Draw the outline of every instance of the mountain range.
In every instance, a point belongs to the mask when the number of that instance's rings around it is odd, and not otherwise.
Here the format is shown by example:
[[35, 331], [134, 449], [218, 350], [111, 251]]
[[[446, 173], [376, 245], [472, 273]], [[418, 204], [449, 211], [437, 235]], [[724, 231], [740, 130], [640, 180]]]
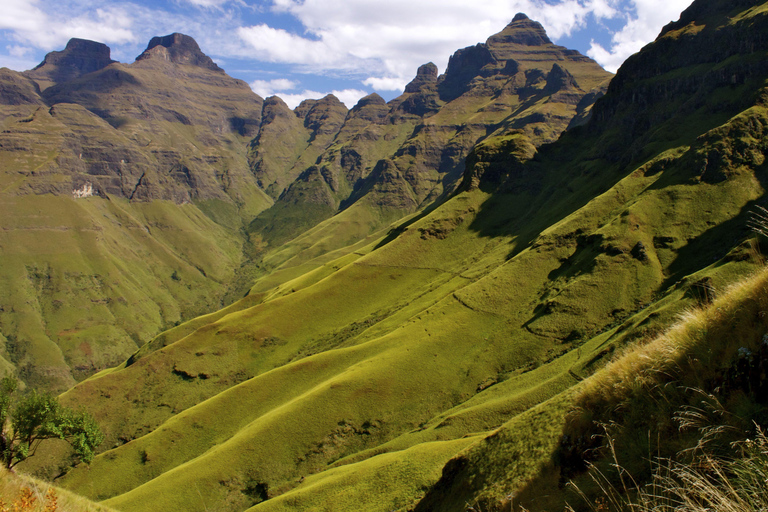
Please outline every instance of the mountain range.
[[[38, 67], [25, 73], [2, 70], [2, 95], [3, 228], [0, 240], [4, 285], [0, 297], [4, 368], [13, 368], [30, 384], [62, 391], [92, 373], [120, 363], [160, 331], [243, 297], [258, 278], [277, 270], [290, 275], [320, 265], [313, 259], [346, 247], [447, 196], [461, 179], [466, 155], [479, 139], [520, 129], [533, 146], [553, 141], [569, 124], [584, 119], [610, 76], [590, 59], [552, 44], [539, 24], [522, 15], [487, 42], [455, 53], [444, 76], [431, 64], [423, 65], [403, 95], [387, 104], [376, 94], [364, 98], [350, 111], [334, 97], [305, 101], [293, 112], [277, 96], [263, 101], [244, 82], [230, 78], [186, 35], [155, 37], [132, 65], [115, 62], [104, 44], [73, 39], [63, 51], [50, 53]], [[329, 221], [304, 238], [295, 237], [324, 221]]]
[[105, 46], [76, 40], [28, 73], [2, 72], [3, 228], [0, 232], [4, 365], [32, 385], [65, 390], [60, 401], [92, 412], [107, 436], [91, 466], [68, 468], [65, 446], [53, 445], [21, 467], [117, 510], [331, 510], [511, 510], [514, 501], [529, 510], [563, 509], [569, 479], [585, 482], [590, 464], [612, 465], [603, 426], [615, 426], [629, 465], [651, 451], [683, 452], [690, 440], [673, 427], [674, 406], [698, 404], [684, 391], [698, 385], [745, 423], [768, 421], [757, 359], [767, 328], [764, 274], [729, 289], [764, 266], [764, 241], [753, 236], [754, 214], [765, 206], [768, 111], [768, 4], [759, 0], [697, 0], [612, 77], [584, 55], [553, 45], [540, 25], [521, 14], [485, 43], [456, 52], [442, 76], [432, 64], [423, 65], [402, 96], [387, 103], [373, 94], [348, 111], [334, 96], [305, 102], [292, 111], [278, 98], [262, 100], [217, 67], [186, 35], [155, 38], [134, 64], [113, 63]]

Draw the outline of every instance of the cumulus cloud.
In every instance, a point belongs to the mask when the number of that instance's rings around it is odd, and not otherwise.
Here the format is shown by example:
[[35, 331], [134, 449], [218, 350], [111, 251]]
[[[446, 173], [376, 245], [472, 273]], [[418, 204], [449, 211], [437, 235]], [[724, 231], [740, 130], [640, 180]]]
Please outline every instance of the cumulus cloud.
[[370, 77], [362, 81], [363, 84], [371, 87], [376, 90], [383, 91], [402, 91], [408, 83], [408, 81], [399, 77]]
[[16, 40], [45, 50], [61, 47], [72, 37], [86, 38], [108, 43], [123, 43], [134, 40], [136, 36], [132, 30], [133, 19], [128, 10], [118, 6], [96, 7], [81, 13], [82, 9], [70, 8], [65, 2], [55, 7], [46, 6], [45, 10], [41, 9], [39, 0], [6, 0], [8, 5], [4, 5], [4, 14], [0, 19], [0, 29], [13, 31]]
[[250, 83], [251, 89], [257, 94], [263, 97], [271, 96], [282, 91], [289, 91], [294, 90], [298, 87], [299, 83], [295, 81], [287, 79], [275, 79], [271, 80], [256, 80]]
[[329, 46], [321, 41], [315, 41], [290, 33], [286, 30], [273, 28], [265, 24], [248, 27], [240, 27], [237, 32], [240, 38], [254, 49], [259, 52], [259, 60], [296, 64], [310, 64], [333, 65], [335, 61], [343, 57], [333, 52]]
[[346, 89], [344, 90], [335, 90], [328, 93], [324, 93], [310, 90], [305, 90], [300, 93], [292, 94], [281, 93], [277, 95], [292, 109], [296, 108], [300, 103], [306, 99], [321, 99], [329, 94], [333, 94], [348, 108], [352, 108], [360, 99], [369, 94], [365, 90]]
[[627, 21], [623, 28], [612, 36], [610, 48], [605, 48], [601, 45], [593, 42], [587, 54], [609, 71], [615, 72], [625, 59], [638, 51], [646, 44], [655, 39], [663, 27], [671, 21], [679, 19], [680, 13], [691, 4], [691, 0], [631, 0], [632, 9], [627, 16]]

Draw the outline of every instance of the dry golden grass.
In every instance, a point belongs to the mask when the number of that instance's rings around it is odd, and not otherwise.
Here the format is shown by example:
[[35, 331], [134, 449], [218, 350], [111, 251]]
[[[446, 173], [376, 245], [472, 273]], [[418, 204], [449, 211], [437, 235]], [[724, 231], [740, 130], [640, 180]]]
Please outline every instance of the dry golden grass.
[[0, 512], [115, 512], [111, 508], [95, 503], [68, 491], [64, 490], [42, 481], [2, 469], [0, 469]]
[[719, 370], [719, 362], [731, 361], [740, 349], [754, 350], [762, 341], [761, 335], [768, 331], [768, 318], [765, 313], [768, 309], [768, 269], [763, 269], [751, 277], [733, 285], [708, 307], [689, 309], [680, 316], [680, 320], [665, 332], [641, 346], [634, 346], [619, 354], [605, 369], [583, 383], [578, 401], [586, 409], [601, 403], [614, 404], [630, 395], [633, 389], [651, 388], [663, 382], [678, 380], [690, 385], [706, 380]]

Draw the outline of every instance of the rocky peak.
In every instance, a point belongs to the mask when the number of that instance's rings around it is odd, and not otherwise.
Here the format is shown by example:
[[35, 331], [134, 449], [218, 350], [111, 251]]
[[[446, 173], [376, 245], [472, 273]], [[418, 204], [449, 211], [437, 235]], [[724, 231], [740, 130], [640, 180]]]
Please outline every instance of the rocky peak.
[[346, 107], [336, 96], [330, 94], [315, 102], [307, 112], [304, 121], [304, 126], [315, 132], [331, 132], [338, 129], [346, 117], [348, 110]]
[[[276, 117], [289, 117], [293, 114], [291, 110], [281, 98], [273, 95], [265, 99], [263, 104], [262, 119], [262, 123], [272, 123]], [[303, 101], [301, 105], [304, 105]]]
[[489, 38], [487, 42], [489, 47], [501, 46], [511, 44], [527, 46], [536, 46], [549, 45], [553, 44], [547, 35], [545, 30], [540, 23], [532, 20], [522, 13], [518, 13], [508, 25], [499, 33]]
[[568, 89], [578, 88], [578, 84], [572, 74], [558, 64], [554, 63], [550, 72], [548, 73], [546, 85], [544, 91], [550, 94], [554, 94], [556, 92]]
[[136, 62], [149, 59], [160, 59], [183, 65], [189, 65], [196, 66], [223, 73], [224, 71], [209, 57], [202, 52], [197, 43], [192, 37], [178, 33], [174, 33], [169, 35], [160, 37], [156, 36], [151, 39], [147, 48], [141, 55], [137, 57]]
[[371, 105], [375, 105], [377, 106], [382, 105], [386, 106], [386, 102], [381, 96], [376, 93], [372, 93], [360, 99], [356, 105], [354, 106], [352, 110], [357, 111]]
[[424, 85], [435, 84], [438, 78], [438, 68], [434, 63], [430, 62], [419, 67], [415, 78], [406, 86], [405, 91], [407, 93], [418, 93]]
[[110, 57], [110, 48], [105, 44], [89, 40], [73, 38], [69, 40], [64, 50], [60, 51], [55, 51], [48, 53], [42, 62], [32, 70], [25, 72], [25, 75], [38, 82], [41, 88], [44, 89], [51, 85], [72, 80], [84, 75], [101, 69], [115, 62]]
[[375, 92], [360, 99], [356, 105], [351, 110], [349, 114], [351, 116], [366, 120], [370, 122], [380, 122], [385, 119], [389, 112], [389, 107], [384, 99]]

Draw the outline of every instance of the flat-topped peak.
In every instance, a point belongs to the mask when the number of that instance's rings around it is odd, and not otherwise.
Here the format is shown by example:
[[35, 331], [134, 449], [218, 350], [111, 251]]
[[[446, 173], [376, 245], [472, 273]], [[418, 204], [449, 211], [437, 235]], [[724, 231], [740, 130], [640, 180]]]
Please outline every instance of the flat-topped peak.
[[73, 38], [68, 41], [64, 50], [49, 52], [41, 63], [31, 70], [24, 73], [38, 82], [42, 90], [55, 83], [60, 83], [75, 79], [85, 74], [93, 72], [103, 68], [114, 62], [110, 57], [110, 48], [102, 43], [85, 39]]
[[195, 39], [187, 35], [179, 33], [175, 33], [165, 36], [156, 36], [151, 39], [146, 50], [136, 59], [138, 61], [148, 59], [160, 58], [177, 64], [197, 66], [215, 71], [222, 72], [224, 71], [217, 65], [206, 55], [201, 50]]

